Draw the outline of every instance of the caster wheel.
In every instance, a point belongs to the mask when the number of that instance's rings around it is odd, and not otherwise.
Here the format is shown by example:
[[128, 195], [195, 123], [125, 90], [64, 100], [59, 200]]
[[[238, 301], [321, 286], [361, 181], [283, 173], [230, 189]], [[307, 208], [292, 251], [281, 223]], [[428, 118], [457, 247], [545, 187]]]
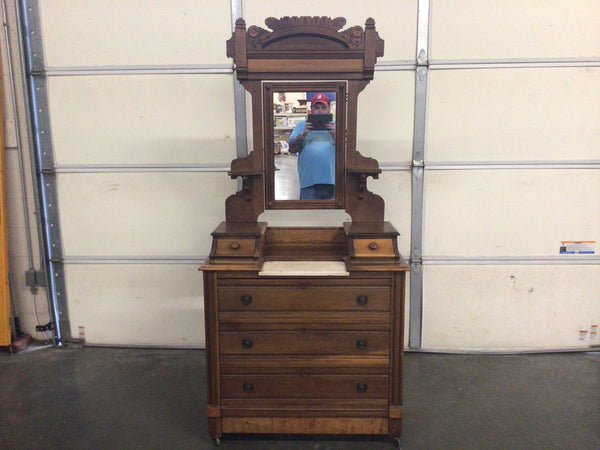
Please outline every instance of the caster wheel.
[[219, 437], [215, 437], [214, 439], [214, 443], [217, 447], [221, 445], [221, 439]]
[[394, 437], [392, 440], [393, 445], [397, 448], [402, 448], [401, 439], [397, 437]]

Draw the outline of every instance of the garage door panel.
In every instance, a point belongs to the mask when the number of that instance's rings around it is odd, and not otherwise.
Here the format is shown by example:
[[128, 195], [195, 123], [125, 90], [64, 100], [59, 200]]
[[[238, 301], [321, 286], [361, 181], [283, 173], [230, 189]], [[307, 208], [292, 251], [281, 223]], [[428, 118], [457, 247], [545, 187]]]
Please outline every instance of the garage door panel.
[[600, 235], [600, 204], [589, 194], [600, 191], [600, 173], [595, 170], [588, 171], [547, 169], [543, 170], [459, 170], [427, 171], [425, 175], [424, 226], [424, 256], [466, 256], [470, 257], [499, 256], [545, 256], [559, 255], [560, 240], [597, 240]]
[[48, 66], [163, 65], [211, 63], [230, 64], [224, 50], [224, 43], [231, 35], [231, 24], [230, 1], [226, 0], [211, 1], [181, 0], [158, 1], [154, 0], [128, 0], [124, 2], [119, 0], [41, 0], [40, 7], [45, 56]]
[[410, 171], [384, 171], [377, 180], [368, 180], [368, 189], [384, 198], [385, 204], [385, 215], [384, 220], [391, 222], [400, 234], [398, 241], [398, 247], [401, 254], [408, 260], [410, 253], [411, 223], [411, 189], [412, 175]]
[[65, 276], [69, 298], [69, 313], [72, 337], [79, 336], [79, 326], [84, 327], [87, 344], [158, 346], [165, 347], [203, 347], [205, 343], [203, 320], [203, 288], [202, 275], [195, 264], [148, 265], [124, 264], [115, 265], [105, 264], [66, 265]]
[[465, 0], [458, 2], [451, 0], [433, 0], [431, 4], [430, 45], [432, 59], [478, 59], [501, 58], [596, 57], [600, 54], [600, 42], [597, 31], [600, 27], [600, 4], [593, 0], [572, 0], [565, 2], [546, 0], [506, 0], [499, 2], [492, 0]]
[[225, 173], [123, 173], [61, 174], [58, 179], [59, 195], [59, 209], [65, 256], [154, 256], [158, 255], [173, 256], [204, 256], [209, 253], [211, 242], [210, 233], [225, 217], [224, 203], [226, 198], [236, 191], [236, 182], [228, 178]]
[[427, 117], [426, 160], [433, 161], [563, 161], [600, 159], [600, 147], [596, 144], [600, 138], [600, 68], [554, 68], [431, 71], [429, 77]]
[[55, 158], [58, 165], [95, 164], [211, 164], [218, 163], [229, 164], [236, 156], [234, 109], [232, 79], [231, 75], [140, 75], [132, 76], [54, 77], [48, 80], [48, 91]]
[[376, 77], [363, 92], [359, 95], [358, 106], [357, 150], [362, 154], [377, 159], [380, 163], [391, 162], [412, 162], [412, 147], [414, 116], [414, 74], [410, 72], [389, 72], [378, 72]]
[[596, 265], [549, 265], [533, 266], [463, 265], [449, 266], [425, 265], [424, 270], [423, 313], [423, 347], [430, 349], [468, 349], [472, 350], [566, 348], [588, 347], [599, 343], [597, 335], [589, 334], [600, 321], [600, 309], [597, 302], [600, 297], [600, 284], [592, 281], [600, 278], [600, 267]]

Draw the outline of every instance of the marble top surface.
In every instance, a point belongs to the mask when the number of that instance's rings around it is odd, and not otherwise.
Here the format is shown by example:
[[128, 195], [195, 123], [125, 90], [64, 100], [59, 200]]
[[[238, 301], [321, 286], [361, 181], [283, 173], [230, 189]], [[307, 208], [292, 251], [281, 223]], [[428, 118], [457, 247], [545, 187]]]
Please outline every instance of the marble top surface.
[[346, 269], [346, 264], [341, 261], [266, 261], [263, 265], [262, 270], [259, 272], [259, 276], [349, 276], [349, 273]]

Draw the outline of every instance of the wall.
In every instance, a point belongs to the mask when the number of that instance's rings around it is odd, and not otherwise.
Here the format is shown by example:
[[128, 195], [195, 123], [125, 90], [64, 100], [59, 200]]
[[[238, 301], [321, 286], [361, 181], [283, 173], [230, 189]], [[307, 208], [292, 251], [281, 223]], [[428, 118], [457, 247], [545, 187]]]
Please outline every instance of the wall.
[[[210, 232], [224, 217], [224, 200], [237, 186], [225, 173], [239, 149], [235, 138], [241, 124], [233, 74], [224, 46], [240, 6], [247, 24], [263, 25], [266, 16], [305, 15], [345, 16], [349, 27], [374, 16], [386, 53], [378, 62], [375, 79], [359, 97], [358, 151], [378, 159], [384, 174], [368, 186], [386, 199], [386, 218], [400, 230], [400, 249], [412, 262], [411, 292], [407, 293], [407, 345], [428, 350], [501, 350], [587, 347], [593, 342], [590, 327], [600, 321], [598, 270], [598, 256], [559, 255], [560, 240], [599, 240], [600, 206], [591, 194], [599, 189], [600, 79], [600, 8], [595, 1], [433, 1], [320, 2], [240, 1], [44, 0], [29, 3], [39, 10], [47, 110], [40, 113], [48, 120], [50, 140], [46, 140], [57, 198], [56, 223], [59, 230], [65, 297], [60, 301], [74, 338], [83, 325], [89, 344], [195, 347], [204, 346], [201, 275], [196, 270], [210, 249]], [[26, 327], [30, 333], [35, 323], [30, 292], [24, 286], [23, 266], [27, 266], [27, 246], [18, 240], [22, 219], [11, 227], [11, 255], [19, 288], [19, 309], [28, 312]], [[260, 217], [273, 225], [306, 223], [306, 214], [271, 210]], [[320, 224], [337, 225], [346, 218], [343, 212], [322, 211], [310, 216]], [[19, 210], [18, 187], [13, 187], [12, 209]], [[8, 175], [14, 182], [19, 179], [16, 169]], [[416, 58], [424, 44], [424, 59]]]

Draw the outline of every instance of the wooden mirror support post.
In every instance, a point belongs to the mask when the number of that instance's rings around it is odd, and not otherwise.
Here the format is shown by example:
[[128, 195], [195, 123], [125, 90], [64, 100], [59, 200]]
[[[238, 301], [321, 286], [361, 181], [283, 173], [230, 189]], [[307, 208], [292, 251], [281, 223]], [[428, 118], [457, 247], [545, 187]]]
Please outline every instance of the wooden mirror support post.
[[[245, 157], [232, 161], [229, 176], [241, 179], [241, 189], [226, 200], [226, 219], [212, 233], [213, 243], [209, 258], [203, 266], [208, 380], [208, 417], [210, 434], [218, 444], [223, 433], [362, 434], [387, 436], [399, 442], [402, 420], [402, 375], [405, 273], [410, 270], [397, 249], [397, 230], [384, 219], [384, 200], [367, 189], [367, 178], [378, 178], [380, 170], [377, 160], [363, 156], [356, 149], [358, 95], [373, 77], [376, 58], [383, 55], [383, 40], [378, 36], [373, 18], [364, 24], [343, 29], [346, 19], [323, 17], [287, 17], [265, 19], [269, 30], [238, 20], [232, 38], [227, 41], [227, 55], [234, 60], [237, 78], [252, 97], [253, 150]], [[335, 200], [276, 200], [274, 196], [273, 88], [280, 86], [291, 91], [322, 91], [330, 87], [336, 90]], [[338, 227], [271, 227], [257, 219], [265, 209], [321, 209], [325, 208], [344, 209], [353, 220]]]

